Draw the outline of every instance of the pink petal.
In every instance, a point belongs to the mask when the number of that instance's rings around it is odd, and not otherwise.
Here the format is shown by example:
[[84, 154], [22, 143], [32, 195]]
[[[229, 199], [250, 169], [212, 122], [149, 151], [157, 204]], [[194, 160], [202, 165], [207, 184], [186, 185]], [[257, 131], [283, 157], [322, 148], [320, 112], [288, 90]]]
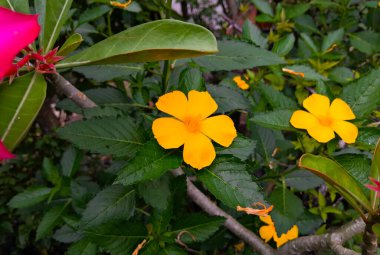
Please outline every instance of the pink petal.
[[380, 181], [377, 180], [371, 177], [369, 177], [370, 181], [372, 182], [380, 188]]
[[11, 159], [16, 157], [16, 156], [8, 151], [8, 150], [0, 140], [0, 161], [4, 160], [5, 159]]
[[0, 40], [0, 54], [1, 58], [0, 67], [0, 80], [4, 78], [8, 71], [11, 69], [13, 61], [17, 54], [36, 39], [40, 31], [40, 27], [38, 23], [38, 15], [32, 15], [14, 12], [14, 11], [1, 7], [0, 8], [0, 33], [1, 31]]

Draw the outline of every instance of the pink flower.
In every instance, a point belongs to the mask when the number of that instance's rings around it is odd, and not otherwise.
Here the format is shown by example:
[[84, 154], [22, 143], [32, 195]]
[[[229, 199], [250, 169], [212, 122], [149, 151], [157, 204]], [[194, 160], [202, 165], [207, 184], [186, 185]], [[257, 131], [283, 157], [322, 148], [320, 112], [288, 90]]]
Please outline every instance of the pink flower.
[[371, 182], [375, 184], [375, 185], [366, 184], [365, 186], [370, 189], [376, 192], [377, 192], [377, 196], [380, 197], [380, 181], [373, 179], [375, 178], [370, 177], [368, 178], [372, 181]]
[[5, 159], [10, 159], [15, 158], [15, 155], [9, 152], [8, 150], [0, 140], [0, 162]]
[[[6, 77], [11, 70], [15, 68], [13, 62], [16, 56], [21, 50], [25, 48], [36, 39], [40, 31], [40, 27], [38, 23], [38, 15], [32, 15], [14, 12], [14, 11], [1, 7], [0, 8], [0, 29], [1, 33], [0, 46], [0, 54], [1, 58], [0, 65], [0, 80]], [[1, 160], [1, 153], [0, 158]]]

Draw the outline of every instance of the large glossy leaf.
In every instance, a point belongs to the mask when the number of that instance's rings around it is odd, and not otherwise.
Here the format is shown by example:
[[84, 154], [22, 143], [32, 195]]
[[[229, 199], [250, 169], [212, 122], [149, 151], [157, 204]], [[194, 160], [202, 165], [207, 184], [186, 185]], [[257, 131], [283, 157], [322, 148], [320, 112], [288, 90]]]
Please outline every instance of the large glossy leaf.
[[21, 140], [28, 130], [33, 121], [37, 115], [42, 105], [46, 95], [46, 83], [42, 75], [35, 73], [30, 73], [14, 80], [14, 81], [11, 85], [5, 84], [0, 85], [0, 138], [11, 151]]
[[363, 192], [356, 180], [340, 165], [336, 162], [330, 159], [321, 156], [317, 156], [309, 154], [304, 154], [299, 161], [299, 166], [308, 170], [319, 176], [338, 190], [355, 209], [358, 209], [358, 203], [369, 211], [373, 210], [368, 199]]
[[69, 67], [98, 64], [112, 64], [132, 62], [143, 62], [195, 57], [216, 52], [217, 48], [216, 40], [212, 33], [206, 29], [200, 26], [175, 20], [160, 20], [143, 24], [129, 29], [110, 37], [75, 55], [66, 59], [56, 66], [58, 67]]
[[[376, 146], [373, 157], [370, 173], [370, 176], [376, 180], [380, 181], [380, 139], [379, 139]], [[374, 209], [377, 208], [380, 202], [380, 198], [378, 196], [379, 193], [371, 190], [371, 202], [372, 206]]]
[[227, 162], [220, 161], [214, 162], [211, 167], [198, 172], [197, 173], [198, 178], [215, 197], [231, 208], [236, 209], [236, 206], [249, 206], [256, 202], [263, 202], [263, 197], [259, 187], [252, 179], [251, 175], [246, 170], [246, 165], [242, 163]]

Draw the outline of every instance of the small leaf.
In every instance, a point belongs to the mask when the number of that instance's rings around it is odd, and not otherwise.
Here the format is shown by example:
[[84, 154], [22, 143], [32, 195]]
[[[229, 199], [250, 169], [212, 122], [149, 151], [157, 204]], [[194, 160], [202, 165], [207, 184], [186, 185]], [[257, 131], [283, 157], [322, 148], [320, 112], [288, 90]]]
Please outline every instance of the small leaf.
[[260, 92], [264, 95], [265, 99], [269, 102], [273, 109], [298, 109], [298, 104], [283, 93], [277, 90], [270, 85], [266, 85], [262, 83], [259, 86]]
[[380, 130], [379, 128], [371, 127], [363, 127], [359, 128], [359, 134], [356, 141], [357, 144], [363, 146], [368, 149], [370, 150], [374, 150], [378, 140], [380, 139]]
[[82, 227], [88, 228], [94, 226], [113, 220], [122, 219], [127, 220], [134, 214], [135, 204], [135, 191], [120, 185], [112, 185], [101, 191], [89, 202], [84, 212], [81, 220], [82, 224]]
[[293, 112], [292, 110], [274, 110], [276, 111], [266, 112], [259, 112], [255, 113], [253, 118], [251, 118], [252, 121], [260, 126], [274, 129], [283, 130], [288, 130], [292, 131], [295, 129], [291, 127], [289, 122]]
[[300, 235], [306, 235], [313, 234], [315, 231], [323, 222], [320, 216], [315, 215], [305, 211], [298, 219], [295, 225], [297, 225], [299, 229]]
[[79, 26], [82, 24], [87, 23], [101, 17], [102, 16], [106, 13], [110, 11], [112, 9], [108, 6], [104, 5], [98, 5], [84, 10], [81, 14], [79, 18], [77, 26]]
[[97, 253], [97, 246], [86, 239], [83, 239], [78, 242], [70, 246], [66, 254], [67, 255], [96, 255]]
[[167, 208], [169, 204], [169, 199], [171, 194], [170, 189], [170, 180], [167, 176], [163, 176], [159, 179], [148, 182], [142, 183], [138, 185], [138, 189], [139, 193], [143, 198], [146, 203], [150, 205], [154, 208], [156, 208], [160, 210], [163, 210]]
[[78, 48], [83, 41], [83, 39], [81, 35], [77, 33], [75, 33], [71, 35], [59, 49], [57, 53], [58, 56], [66, 56]]
[[346, 67], [334, 67], [329, 73], [329, 79], [330, 79], [338, 83], [345, 84], [353, 80], [354, 78], [354, 74], [352, 70]]
[[179, 81], [178, 88], [183, 92], [186, 94], [190, 91], [192, 90], [203, 91], [205, 90], [205, 82], [203, 78], [202, 72], [197, 68], [192, 67], [188, 67], [181, 72], [179, 77]]
[[48, 198], [51, 191], [51, 188], [43, 187], [32, 187], [27, 189], [23, 192], [15, 196], [8, 202], [8, 206], [14, 208], [24, 208], [33, 206], [39, 203], [40, 203]]
[[216, 113], [224, 113], [236, 110], [247, 109], [251, 106], [248, 100], [243, 95], [236, 91], [230, 88], [225, 86], [220, 86], [208, 85], [206, 86], [208, 91], [216, 102], [218, 106]]
[[293, 49], [295, 42], [295, 37], [292, 33], [283, 37], [279, 40], [275, 42], [273, 46], [272, 51], [280, 56], [285, 56]]
[[299, 3], [298, 4], [294, 4], [288, 5], [284, 4], [282, 8], [286, 11], [285, 12], [286, 19], [292, 19], [302, 15], [303, 14], [311, 8], [310, 4], [306, 3], [305, 4]]
[[217, 154], [220, 155], [232, 155], [237, 158], [238, 158], [243, 161], [248, 159], [254, 152], [256, 146], [256, 142], [255, 141], [245, 137], [238, 136], [229, 147], [225, 148], [217, 149]]
[[360, 51], [368, 55], [371, 55], [380, 51], [380, 34], [372, 31], [363, 31], [353, 34], [347, 34], [349, 35], [352, 46], [353, 46]]
[[339, 29], [331, 32], [325, 37], [324, 37], [322, 45], [322, 52], [325, 52], [334, 44], [340, 43], [342, 41], [344, 34], [344, 29], [342, 28]]
[[261, 48], [266, 48], [267, 44], [267, 40], [262, 34], [261, 30], [254, 24], [248, 19], [244, 22], [243, 28], [243, 32], [242, 34], [243, 38], [252, 42], [257, 46]]
[[300, 191], [306, 191], [306, 190], [318, 187], [324, 183], [324, 181], [320, 178], [316, 176], [308, 171], [299, 169], [298, 169], [285, 176], [285, 180], [287, 185]]
[[52, 208], [46, 212], [37, 228], [36, 235], [36, 241], [37, 241], [47, 236], [59, 222], [65, 210], [69, 203], [66, 203], [66, 204]]
[[312, 50], [314, 54], [318, 55], [319, 54], [319, 50], [317, 46], [313, 40], [309, 35], [305, 33], [301, 33], [301, 37], [306, 44], [310, 50]]
[[239, 205], [245, 207], [257, 202], [263, 202], [264, 200], [259, 187], [253, 180], [246, 170], [246, 165], [241, 163], [231, 162], [224, 162], [220, 160], [213, 163], [211, 167], [197, 172], [197, 177], [215, 197], [226, 205], [234, 209]]
[[70, 177], [74, 177], [79, 169], [83, 157], [83, 153], [79, 150], [72, 146], [70, 146], [64, 152], [60, 162], [61, 163], [62, 173], [65, 176]]
[[275, 15], [273, 13], [273, 12], [272, 8], [270, 4], [267, 0], [250, 0], [256, 7], [259, 10], [263, 13], [271, 16]]
[[175, 151], [171, 150], [164, 150], [158, 145], [156, 141], [152, 141], [145, 143], [138, 152], [136, 156], [118, 173], [118, 177], [116, 178], [115, 183], [120, 184], [127, 185], [131, 185], [142, 181], [153, 180], [158, 178], [166, 172], [173, 169], [179, 167], [182, 162], [182, 158], [174, 154]]

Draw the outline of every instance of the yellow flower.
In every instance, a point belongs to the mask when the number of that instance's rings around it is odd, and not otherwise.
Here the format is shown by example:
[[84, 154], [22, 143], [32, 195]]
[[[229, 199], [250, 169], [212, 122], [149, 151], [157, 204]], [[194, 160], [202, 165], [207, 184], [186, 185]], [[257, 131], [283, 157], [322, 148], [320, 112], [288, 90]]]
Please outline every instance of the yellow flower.
[[110, 5], [116, 7], [124, 9], [128, 7], [131, 4], [132, 0], [127, 0], [129, 1], [125, 3], [121, 3], [117, 1], [110, 1]]
[[185, 162], [195, 168], [200, 169], [209, 166], [215, 158], [216, 154], [211, 139], [224, 147], [230, 146], [232, 142], [237, 135], [233, 122], [229, 116], [221, 115], [208, 117], [215, 112], [218, 106], [208, 92], [200, 92], [193, 90], [188, 93], [188, 98], [180, 91], [174, 91], [161, 96], [156, 104], [157, 108], [161, 111], [173, 116], [174, 117], [164, 117], [154, 120], [152, 127], [153, 133], [159, 144], [165, 149], [178, 148], [184, 144], [183, 157]]
[[334, 131], [347, 143], [354, 143], [358, 134], [358, 128], [353, 124], [345, 120], [350, 120], [355, 119], [355, 116], [348, 104], [338, 98], [334, 100], [331, 104], [329, 98], [323, 95], [318, 94], [314, 94], [303, 100], [303, 105], [309, 112], [301, 110], [295, 111], [291, 117], [290, 122], [295, 128], [306, 129], [310, 136], [311, 136], [319, 142], [326, 143], [335, 137]]
[[297, 225], [294, 225], [287, 233], [283, 233], [279, 238], [278, 236], [273, 222], [271, 216], [260, 216], [260, 220], [265, 223], [269, 225], [263, 226], [259, 229], [259, 233], [261, 237], [261, 238], [265, 240], [265, 242], [268, 242], [273, 238], [277, 245], [277, 248], [289, 241], [297, 238], [298, 236], [298, 229]]
[[250, 86], [249, 87], [249, 83], [248, 85], [245, 80], [244, 80], [239, 76], [235, 76], [233, 79], [233, 80], [240, 89], [244, 90], [248, 90]]

